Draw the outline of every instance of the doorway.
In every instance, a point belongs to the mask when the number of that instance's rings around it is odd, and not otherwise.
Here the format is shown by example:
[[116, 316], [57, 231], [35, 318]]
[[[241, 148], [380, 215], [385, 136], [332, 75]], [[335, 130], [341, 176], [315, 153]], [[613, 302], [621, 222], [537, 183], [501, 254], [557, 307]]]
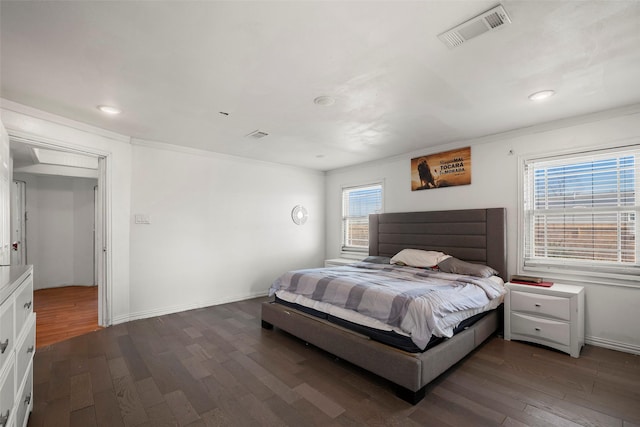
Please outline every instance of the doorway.
[[[39, 150], [51, 154], [48, 165], [59, 169], [66, 167], [64, 158], [71, 158], [73, 164], [86, 158], [95, 164], [95, 175], [97, 182], [95, 193], [92, 197], [95, 201], [95, 241], [93, 245], [97, 251], [94, 255], [95, 271], [93, 275], [96, 279], [98, 299], [98, 324], [103, 327], [111, 325], [111, 255], [109, 250], [111, 238], [110, 217], [110, 154], [97, 150], [76, 147], [57, 141], [49, 141], [39, 137], [35, 138], [21, 134], [17, 135], [9, 131], [12, 154], [14, 147], [19, 147]], [[42, 162], [26, 169], [14, 160], [14, 172], [19, 167], [22, 172], [30, 171], [36, 171], [43, 168]], [[27, 250], [20, 261], [28, 262]], [[28, 225], [23, 227], [24, 233], [30, 233]], [[69, 167], [79, 168], [77, 163]], [[21, 255], [16, 254], [16, 263]]]

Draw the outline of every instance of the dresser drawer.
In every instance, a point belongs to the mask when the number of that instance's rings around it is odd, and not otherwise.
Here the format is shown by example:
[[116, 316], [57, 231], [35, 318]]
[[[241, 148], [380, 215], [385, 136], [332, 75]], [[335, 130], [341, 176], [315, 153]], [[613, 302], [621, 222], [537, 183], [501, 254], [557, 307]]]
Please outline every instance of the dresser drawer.
[[25, 323], [33, 311], [33, 280], [32, 275], [29, 275], [18, 288], [16, 295], [15, 309], [16, 319], [16, 323], [15, 327], [16, 335], [19, 335]]
[[10, 367], [5, 371], [0, 379], [0, 425], [7, 420], [12, 417], [12, 413], [14, 404], [15, 382], [15, 367], [13, 362], [13, 358], [10, 358], [8, 362]]
[[14, 302], [13, 298], [9, 298], [0, 308], [0, 371], [8, 359], [14, 347], [14, 315], [13, 317]]
[[28, 415], [31, 411], [33, 398], [33, 374], [31, 369], [28, 374], [18, 396], [18, 400], [15, 407], [17, 421], [16, 422], [16, 427], [25, 427], [28, 419]]
[[549, 319], [545, 319], [520, 313], [514, 313], [512, 312], [510, 316], [511, 326], [511, 332], [514, 336], [518, 335], [535, 338], [567, 346], [570, 345], [571, 339], [570, 324], [566, 322], [557, 321]]
[[25, 334], [21, 337], [25, 339], [19, 343], [18, 351], [16, 353], [17, 377], [18, 383], [22, 382], [25, 373], [34, 354], [35, 348], [35, 334], [36, 330], [35, 313], [28, 320], [25, 326]]
[[510, 295], [511, 311], [525, 312], [547, 317], [552, 317], [558, 319], [567, 320], [571, 319], [570, 299], [562, 297], [522, 292], [511, 290]]

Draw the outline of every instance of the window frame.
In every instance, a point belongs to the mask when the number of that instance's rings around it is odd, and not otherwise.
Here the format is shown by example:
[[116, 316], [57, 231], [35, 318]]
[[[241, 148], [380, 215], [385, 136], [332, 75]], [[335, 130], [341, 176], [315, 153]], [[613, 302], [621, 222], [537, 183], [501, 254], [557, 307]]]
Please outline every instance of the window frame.
[[380, 209], [378, 213], [384, 212], [384, 180], [375, 180], [370, 182], [355, 184], [344, 184], [341, 186], [340, 197], [340, 252], [342, 257], [349, 258], [362, 258], [363, 255], [368, 255], [369, 251], [368, 242], [366, 247], [346, 246], [345, 241], [346, 234], [345, 229], [346, 216], [344, 214], [345, 208], [344, 203], [345, 191], [348, 190], [361, 189], [378, 186], [380, 187]]
[[[593, 147], [588, 149], [567, 151], [519, 157], [518, 180], [518, 215], [517, 250], [518, 262], [517, 269], [519, 274], [535, 275], [544, 277], [546, 279], [576, 281], [583, 283], [592, 283], [640, 287], [637, 278], [640, 271], [640, 144], [636, 143], [613, 147]], [[575, 159], [575, 163], [579, 163], [581, 157], [592, 155], [605, 155], [609, 152], [612, 157], [618, 157], [622, 152], [636, 150], [635, 185], [635, 205], [627, 210], [635, 210], [635, 246], [636, 262], [627, 267], [621, 266], [610, 268], [603, 264], [595, 267], [589, 265], [588, 261], [581, 262], [577, 260], [568, 263], [564, 260], [547, 260], [527, 263], [526, 252], [526, 233], [530, 231], [527, 227], [527, 212], [525, 208], [527, 165], [539, 161], [559, 161], [566, 160], [569, 164], [571, 159]]]

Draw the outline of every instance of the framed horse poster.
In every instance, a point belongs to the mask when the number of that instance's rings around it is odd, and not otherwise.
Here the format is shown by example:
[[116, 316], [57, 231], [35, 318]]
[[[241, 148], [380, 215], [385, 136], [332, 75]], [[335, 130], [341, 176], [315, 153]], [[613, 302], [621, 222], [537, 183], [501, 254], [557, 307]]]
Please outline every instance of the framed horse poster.
[[454, 186], [471, 184], [471, 147], [464, 147], [466, 148], [457, 149], [439, 153], [422, 156], [411, 159], [411, 187], [412, 191]]

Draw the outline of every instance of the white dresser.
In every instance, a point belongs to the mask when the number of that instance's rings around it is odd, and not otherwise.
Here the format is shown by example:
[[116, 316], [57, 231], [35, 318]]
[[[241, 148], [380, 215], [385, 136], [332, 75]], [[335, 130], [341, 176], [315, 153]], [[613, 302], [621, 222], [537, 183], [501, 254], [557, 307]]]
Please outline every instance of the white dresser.
[[32, 266], [7, 266], [0, 268], [0, 427], [23, 427], [27, 425], [29, 415], [33, 406], [33, 358], [35, 351], [35, 319], [36, 315], [33, 311], [33, 287]]
[[577, 358], [584, 343], [584, 288], [580, 286], [565, 285], [556, 283], [549, 287], [543, 287], [510, 283], [506, 283], [508, 292], [505, 298], [505, 327], [504, 336], [506, 340], [518, 340], [531, 342], [548, 346], [567, 353]]

